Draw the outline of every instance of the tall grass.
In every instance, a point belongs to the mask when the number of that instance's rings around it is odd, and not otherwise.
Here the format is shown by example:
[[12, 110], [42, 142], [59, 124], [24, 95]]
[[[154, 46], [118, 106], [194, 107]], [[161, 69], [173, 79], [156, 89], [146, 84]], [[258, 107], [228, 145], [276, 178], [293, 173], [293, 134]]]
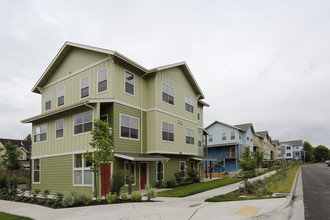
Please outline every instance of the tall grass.
[[281, 170], [275, 175], [270, 178], [267, 184], [268, 184], [268, 191], [272, 193], [288, 193], [290, 192], [298, 170], [300, 166], [298, 165], [291, 165], [293, 166], [289, 166], [285, 173], [284, 184], [283, 186], [282, 172]]

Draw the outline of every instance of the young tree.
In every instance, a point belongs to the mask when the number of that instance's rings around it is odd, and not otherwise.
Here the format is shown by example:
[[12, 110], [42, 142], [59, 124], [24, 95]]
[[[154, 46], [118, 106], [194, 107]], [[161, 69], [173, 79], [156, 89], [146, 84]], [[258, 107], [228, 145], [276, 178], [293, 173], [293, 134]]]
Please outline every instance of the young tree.
[[313, 159], [313, 153], [314, 149], [311, 144], [307, 141], [304, 141], [303, 145], [303, 149], [305, 152], [305, 161], [307, 162], [311, 162]]
[[240, 162], [240, 166], [242, 170], [242, 172], [241, 170], [244, 180], [244, 194], [247, 194], [247, 187], [248, 179], [254, 176], [255, 170], [257, 166], [256, 160], [251, 155], [249, 147], [245, 147], [243, 152], [242, 155], [241, 154], [243, 160]]
[[329, 149], [326, 147], [322, 145], [318, 145], [314, 150], [314, 158], [316, 162], [323, 162], [328, 159], [328, 157]]
[[31, 134], [28, 134], [24, 140], [29, 141], [31, 141]]
[[256, 163], [257, 169], [258, 169], [260, 170], [262, 162], [264, 158], [264, 153], [257, 150], [257, 151], [253, 153], [253, 157], [256, 161]]
[[8, 142], [4, 142], [4, 147], [2, 148], [0, 148], [0, 151], [4, 151], [4, 153], [2, 156], [1, 154], [2, 164], [6, 169], [11, 170], [18, 170], [23, 168], [23, 166], [21, 162], [18, 159], [20, 152], [17, 145], [13, 145], [9, 140]]
[[[84, 158], [92, 164], [91, 170], [94, 172], [94, 183], [95, 181], [94, 187], [95, 197], [99, 196], [98, 195], [98, 184], [96, 184], [96, 179], [98, 176], [100, 172], [100, 163], [103, 163], [105, 165], [109, 165], [112, 160], [113, 162], [113, 146], [112, 142], [110, 138], [111, 134], [109, 133], [110, 129], [109, 124], [98, 119], [93, 122], [92, 140], [90, 144], [94, 150], [93, 152], [87, 151], [87, 152], [84, 156]], [[107, 182], [106, 181], [105, 170], [105, 166], [103, 166], [104, 168], [104, 176], [103, 176], [101, 181]], [[105, 193], [104, 193], [106, 196], [106, 188], [104, 188]]]

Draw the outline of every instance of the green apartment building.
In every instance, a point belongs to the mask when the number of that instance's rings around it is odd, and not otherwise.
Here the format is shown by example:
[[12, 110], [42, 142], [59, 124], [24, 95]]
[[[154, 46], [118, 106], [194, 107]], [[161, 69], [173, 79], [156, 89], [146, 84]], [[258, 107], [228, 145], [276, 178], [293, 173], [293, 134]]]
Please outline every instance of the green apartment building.
[[111, 176], [115, 169], [130, 170], [134, 177], [133, 190], [144, 189], [146, 184], [155, 186], [160, 177], [163, 183], [174, 178], [174, 172], [194, 168], [203, 176], [203, 163], [206, 159], [203, 155], [203, 108], [209, 105], [202, 101], [205, 97], [185, 62], [155, 68], [147, 69], [115, 51], [108, 50], [74, 43], [66, 42], [55, 57], [31, 91], [42, 95], [41, 114], [21, 121], [24, 123], [32, 123], [32, 189], [37, 188], [41, 190], [48, 189], [53, 193], [59, 192], [66, 193], [72, 190], [80, 191], [90, 195], [93, 194], [94, 184], [100, 184], [102, 194], [104, 187], [108, 188], [110, 183], [110, 177], [104, 186], [99, 176], [94, 183], [94, 173], [90, 171], [90, 165], [84, 161], [83, 155], [86, 151], [92, 149], [90, 145], [92, 125], [93, 120], [100, 119], [110, 124], [115, 158], [111, 164], [105, 168], [107, 177]]

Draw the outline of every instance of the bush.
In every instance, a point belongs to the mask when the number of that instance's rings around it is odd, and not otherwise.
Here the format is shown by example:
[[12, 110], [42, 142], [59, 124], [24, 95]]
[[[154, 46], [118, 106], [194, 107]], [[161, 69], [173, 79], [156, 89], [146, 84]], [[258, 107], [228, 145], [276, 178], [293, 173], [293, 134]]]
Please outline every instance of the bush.
[[62, 203], [63, 207], [70, 207], [74, 205], [75, 201], [75, 200], [74, 196], [70, 193], [66, 195], [65, 195], [62, 200]]
[[180, 185], [183, 183], [183, 179], [185, 175], [183, 172], [179, 171], [177, 172], [174, 173], [174, 174], [176, 182]]
[[32, 193], [33, 197], [36, 198], [41, 191], [40, 189], [35, 188], [33, 192]]
[[48, 199], [47, 201], [46, 199], [46, 205], [49, 206], [53, 206], [53, 205], [55, 202], [56, 201], [52, 199]]
[[90, 205], [92, 202], [92, 197], [88, 196], [84, 196], [86, 197], [83, 197], [82, 202], [85, 206]]
[[155, 188], [150, 187], [150, 185], [147, 185], [146, 188], [147, 197], [149, 201], [153, 198], [156, 198], [157, 196], [157, 190], [156, 192]]
[[137, 192], [133, 192], [131, 195], [131, 200], [134, 202], [140, 202], [142, 200], [142, 196], [141, 193]]
[[116, 202], [118, 198], [116, 193], [112, 194], [109, 194], [106, 198], [108, 204], [111, 204]]
[[102, 200], [102, 198], [101, 197], [97, 197], [96, 200], [99, 204]]
[[128, 194], [126, 193], [122, 193], [121, 195], [121, 199], [127, 201], [129, 198]]
[[16, 176], [12, 176], [7, 180], [9, 180], [8, 182], [9, 190], [11, 194], [16, 194], [17, 191], [18, 179]]
[[125, 172], [123, 170], [119, 170], [114, 172], [112, 177], [111, 180], [110, 190], [112, 194], [115, 193], [117, 194], [117, 197], [119, 197], [121, 188], [124, 186], [125, 182]]
[[8, 188], [8, 181], [9, 183], [8, 176], [6, 175], [2, 175], [4, 176], [0, 176], [0, 189]]
[[50, 190], [46, 189], [45, 189], [43, 193], [43, 197], [46, 199], [47, 199], [50, 193]]
[[177, 183], [175, 179], [172, 179], [165, 182], [166, 187], [171, 188], [172, 188], [176, 187]]
[[188, 177], [187, 177], [186, 181], [188, 184], [192, 183], [196, 183], [200, 182], [200, 178], [199, 178], [197, 170], [193, 169], [189, 169], [187, 172]]

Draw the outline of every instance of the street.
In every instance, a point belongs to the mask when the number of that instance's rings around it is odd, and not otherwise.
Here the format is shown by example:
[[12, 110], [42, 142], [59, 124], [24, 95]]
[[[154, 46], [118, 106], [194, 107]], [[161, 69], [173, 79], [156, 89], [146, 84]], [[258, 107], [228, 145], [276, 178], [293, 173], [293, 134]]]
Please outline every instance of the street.
[[305, 220], [329, 220], [330, 218], [330, 168], [325, 164], [320, 164], [322, 165], [304, 166], [302, 168], [303, 190], [304, 197], [305, 215]]

